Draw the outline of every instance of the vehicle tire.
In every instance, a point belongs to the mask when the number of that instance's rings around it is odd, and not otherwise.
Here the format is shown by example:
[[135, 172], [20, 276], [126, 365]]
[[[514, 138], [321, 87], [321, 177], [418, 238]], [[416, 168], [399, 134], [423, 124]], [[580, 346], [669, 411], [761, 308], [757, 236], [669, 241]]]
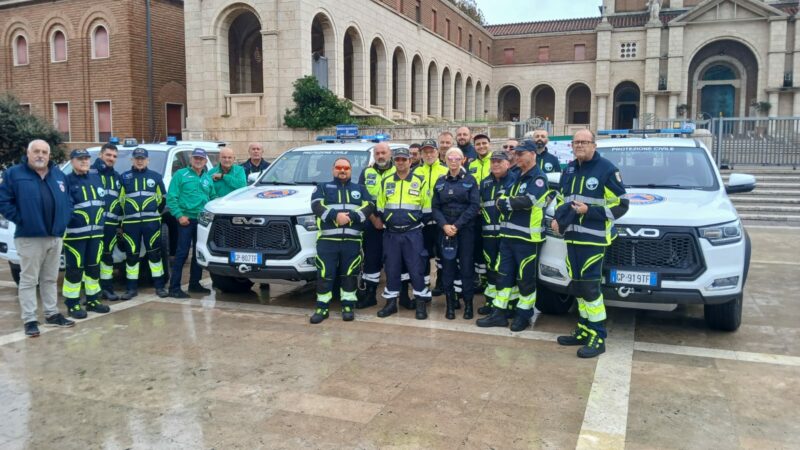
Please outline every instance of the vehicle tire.
[[725, 303], [716, 305], [704, 305], [704, 316], [707, 326], [712, 329], [724, 331], [736, 331], [741, 324], [743, 296], [742, 293], [735, 298]]
[[231, 277], [219, 275], [211, 273], [210, 276], [212, 280], [212, 287], [219, 289], [224, 293], [245, 293], [251, 291], [252, 287], [254, 283], [250, 280], [246, 278]]
[[575, 297], [571, 295], [558, 293], [539, 283], [537, 287], [536, 298], [536, 308], [545, 314], [560, 315], [569, 312], [575, 300]]
[[18, 285], [19, 285], [21, 268], [19, 265], [9, 262], [9, 265], [13, 281]]

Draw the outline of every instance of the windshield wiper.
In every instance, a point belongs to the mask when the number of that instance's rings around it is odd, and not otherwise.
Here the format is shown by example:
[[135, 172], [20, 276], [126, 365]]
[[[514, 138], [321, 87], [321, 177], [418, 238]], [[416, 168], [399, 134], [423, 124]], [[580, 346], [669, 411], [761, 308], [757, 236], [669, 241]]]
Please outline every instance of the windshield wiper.
[[700, 187], [694, 186], [686, 186], [678, 184], [647, 184], [645, 185], [626, 185], [626, 187], [635, 188], [657, 188], [680, 189], [684, 189], [686, 190], [697, 189]]
[[264, 180], [264, 181], [259, 182], [259, 185], [296, 185], [297, 183], [289, 181], [280, 181], [274, 180], [268, 181]]

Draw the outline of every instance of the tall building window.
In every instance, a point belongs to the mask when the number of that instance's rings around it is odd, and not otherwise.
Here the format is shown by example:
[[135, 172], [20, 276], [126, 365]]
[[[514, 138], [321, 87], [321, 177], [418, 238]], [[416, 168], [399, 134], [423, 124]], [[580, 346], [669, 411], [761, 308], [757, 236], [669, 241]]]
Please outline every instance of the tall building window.
[[28, 50], [28, 45], [27, 40], [24, 36], [20, 35], [14, 39], [13, 43], [13, 47], [14, 65], [16, 66], [29, 65]]
[[432, 11], [431, 17], [432, 21], [432, 29], [434, 33], [438, 33], [438, 23], [437, 12], [434, 8]]
[[514, 62], [514, 48], [508, 48], [504, 49], [504, 64], [513, 64]]
[[99, 101], [95, 103], [95, 118], [96, 142], [108, 142], [112, 135], [112, 117], [111, 102], [107, 101]]
[[445, 31], [445, 36], [448, 41], [451, 40], [451, 23], [450, 19], [445, 19], [446, 26]]
[[458, 46], [461, 47], [463, 46], [463, 32], [462, 27], [459, 26], [458, 29]]
[[421, 6], [421, 0], [416, 0], [415, 11], [415, 19], [417, 23], [421, 23], [422, 19]]
[[482, 58], [482, 40], [479, 39], [478, 42], [478, 47], [479, 57]]
[[20, 109], [23, 113], [28, 114], [32, 113], [31, 112], [31, 104], [29, 103], [23, 103], [21, 104], [20, 105]]
[[538, 53], [537, 62], [549, 62], [550, 60], [550, 47], [548, 46], [540, 46], [538, 49]]
[[55, 30], [51, 36], [51, 40], [50, 44], [51, 48], [51, 61], [56, 62], [67, 61], [67, 47], [66, 38], [64, 32], [60, 30]]
[[473, 38], [472, 34], [469, 34], [468, 39], [468, 50], [471, 54], [473, 51]]
[[585, 60], [585, 52], [586, 48], [585, 44], [576, 44], [574, 47], [574, 60], [577, 61], [581, 61]]
[[104, 26], [100, 25], [95, 27], [92, 33], [91, 39], [92, 45], [92, 58], [95, 59], [108, 58], [110, 55], [110, 42], [108, 30]]
[[60, 132], [63, 137], [64, 141], [70, 141], [70, 130], [69, 107], [69, 103], [54, 103], [54, 127]]

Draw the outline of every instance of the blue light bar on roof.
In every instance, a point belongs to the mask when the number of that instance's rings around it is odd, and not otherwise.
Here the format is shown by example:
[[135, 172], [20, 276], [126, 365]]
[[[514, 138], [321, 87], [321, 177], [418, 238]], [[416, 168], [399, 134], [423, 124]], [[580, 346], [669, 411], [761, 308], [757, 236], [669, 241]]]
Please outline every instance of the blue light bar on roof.
[[175, 136], [168, 136], [166, 142], [167, 145], [177, 145], [177, 137]]
[[109, 143], [114, 145], [118, 145], [120, 142], [119, 138], [117, 137], [112, 137], [109, 139]]
[[343, 125], [336, 125], [336, 139], [358, 139], [359, 135], [358, 125], [352, 125], [347, 124]]
[[378, 133], [380, 134], [372, 135], [364, 135], [359, 137], [360, 139], [378, 143], [379, 142], [387, 141], [391, 140], [391, 136], [388, 134], [382, 133]]
[[602, 130], [598, 130], [597, 134], [601, 136], [618, 136], [641, 135], [667, 134], [671, 135], [692, 134], [695, 130], [691, 128], [663, 128], [661, 129], [622, 129]]

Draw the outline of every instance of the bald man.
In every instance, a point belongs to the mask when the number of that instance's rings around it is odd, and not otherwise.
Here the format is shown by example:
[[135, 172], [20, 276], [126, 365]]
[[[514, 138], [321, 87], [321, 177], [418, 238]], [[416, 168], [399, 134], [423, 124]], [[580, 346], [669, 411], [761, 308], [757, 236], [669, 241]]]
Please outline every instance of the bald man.
[[471, 130], [467, 127], [464, 126], [457, 129], [456, 134], [456, 142], [459, 149], [461, 149], [465, 159], [464, 166], [468, 167], [470, 163], [477, 158], [477, 153], [472, 143], [472, 137]]
[[261, 143], [253, 142], [248, 145], [248, 151], [249, 159], [241, 165], [245, 171], [245, 178], [247, 178], [250, 174], [264, 172], [269, 166], [271, 164], [263, 159], [263, 147]]
[[247, 185], [247, 176], [245, 168], [234, 164], [235, 159], [234, 152], [231, 148], [225, 147], [220, 150], [219, 159], [219, 164], [209, 171], [209, 176], [213, 179], [214, 191], [211, 199], [225, 196], [231, 192]]

